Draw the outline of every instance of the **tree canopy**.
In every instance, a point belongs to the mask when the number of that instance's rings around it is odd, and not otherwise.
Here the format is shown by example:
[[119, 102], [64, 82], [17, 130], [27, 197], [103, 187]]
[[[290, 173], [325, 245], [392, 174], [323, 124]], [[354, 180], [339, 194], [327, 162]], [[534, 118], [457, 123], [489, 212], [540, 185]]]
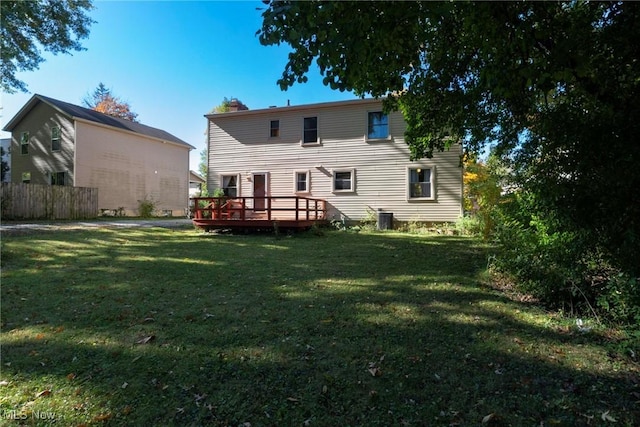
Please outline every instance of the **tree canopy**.
[[27, 92], [25, 83], [16, 77], [17, 72], [35, 70], [44, 59], [41, 54], [41, 49], [56, 54], [83, 50], [79, 40], [88, 37], [90, 25], [94, 22], [86, 13], [93, 8], [91, 0], [68, 0], [64, 1], [50, 0], [24, 1], [4, 0], [0, 4], [0, 56], [1, 60], [0, 83], [0, 88], [7, 93], [13, 93], [17, 91]]
[[[640, 276], [640, 237], [637, 224], [640, 217], [640, 172], [640, 42], [640, 4], [632, 2], [577, 2], [318, 2], [270, 1], [263, 13], [263, 24], [257, 33], [263, 45], [286, 43], [292, 47], [279, 84], [282, 89], [304, 82], [315, 67], [324, 77], [324, 83], [337, 90], [352, 90], [357, 95], [385, 96], [385, 109], [402, 111], [407, 125], [405, 137], [413, 160], [430, 156], [454, 143], [462, 141], [467, 151], [478, 152], [489, 145], [507, 163], [521, 194], [531, 194], [528, 213], [548, 220], [547, 232], [569, 232], [588, 243], [588, 252], [606, 252], [608, 262]], [[523, 228], [531, 226], [523, 216], [520, 223]]]
[[85, 96], [82, 103], [87, 107], [99, 112], [112, 116], [136, 122], [138, 114], [132, 111], [130, 105], [114, 95], [111, 90], [108, 88], [101, 82], [92, 94]]

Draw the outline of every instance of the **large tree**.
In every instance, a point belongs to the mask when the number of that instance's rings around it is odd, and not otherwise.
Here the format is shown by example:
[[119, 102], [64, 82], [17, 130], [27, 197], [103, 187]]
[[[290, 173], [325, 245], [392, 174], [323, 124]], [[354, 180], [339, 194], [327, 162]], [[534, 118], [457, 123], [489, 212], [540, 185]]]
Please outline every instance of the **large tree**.
[[138, 114], [132, 111], [129, 104], [113, 94], [111, 89], [107, 88], [101, 81], [97, 88], [83, 99], [83, 105], [96, 111], [112, 116], [136, 122]]
[[79, 40], [88, 37], [90, 25], [94, 22], [87, 14], [93, 7], [91, 0], [38, 0], [28, 1], [2, 0], [0, 4], [0, 56], [1, 60], [0, 81], [0, 87], [4, 92], [11, 93], [18, 91], [27, 91], [25, 83], [16, 77], [17, 72], [35, 70], [44, 59], [41, 54], [41, 49], [56, 54], [83, 50]]
[[524, 191], [534, 192], [540, 212], [559, 218], [562, 227], [588, 233], [592, 242], [606, 248], [612, 261], [640, 275], [640, 237], [638, 229], [640, 214], [640, 173], [640, 42], [640, 4], [629, 2], [589, 2], [580, 0], [568, 2], [320, 2], [271, 1], [264, 12], [259, 37], [263, 45], [288, 43], [292, 49], [279, 85], [284, 89], [304, 80], [315, 64], [328, 86], [341, 90], [352, 90], [358, 95], [388, 96], [385, 108], [402, 110], [407, 123], [406, 139], [413, 159], [432, 156], [434, 151], [444, 149], [453, 141], [463, 141], [467, 149], [476, 151], [488, 144], [496, 144], [498, 153], [510, 161]]

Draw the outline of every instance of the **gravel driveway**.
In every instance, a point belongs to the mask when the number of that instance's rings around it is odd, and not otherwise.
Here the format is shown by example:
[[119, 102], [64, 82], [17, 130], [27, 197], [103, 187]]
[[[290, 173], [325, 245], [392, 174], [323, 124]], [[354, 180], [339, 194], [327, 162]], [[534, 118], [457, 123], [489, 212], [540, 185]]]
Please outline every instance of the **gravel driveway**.
[[192, 220], [187, 218], [167, 219], [153, 219], [149, 220], [137, 219], [129, 219], [124, 218], [116, 220], [98, 220], [76, 221], [52, 222], [18, 222], [10, 221], [0, 223], [0, 233], [3, 235], [36, 233], [42, 231], [71, 230], [77, 230], [99, 228], [149, 228], [153, 227], [172, 228], [187, 228], [192, 226]]

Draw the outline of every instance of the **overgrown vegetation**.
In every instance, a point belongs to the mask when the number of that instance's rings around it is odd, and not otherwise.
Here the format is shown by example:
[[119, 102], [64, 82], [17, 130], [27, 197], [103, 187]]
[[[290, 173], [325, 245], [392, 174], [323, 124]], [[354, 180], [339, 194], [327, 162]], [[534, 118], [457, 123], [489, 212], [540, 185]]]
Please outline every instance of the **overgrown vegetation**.
[[3, 415], [14, 414], [26, 425], [51, 425], [51, 416], [61, 425], [305, 425], [312, 426], [367, 425], [445, 426], [456, 425], [637, 425], [640, 421], [637, 343], [620, 333], [585, 320], [584, 324], [512, 299], [482, 284], [488, 256], [494, 249], [478, 239], [451, 236], [430, 236], [393, 233], [347, 233], [324, 230], [290, 237], [222, 235], [156, 228], [84, 231], [3, 237], [0, 402]]
[[138, 201], [138, 213], [141, 218], [150, 218], [155, 216], [157, 209], [157, 201], [151, 196], [147, 196], [143, 199]]
[[[477, 222], [479, 234], [498, 243], [500, 250], [494, 260], [492, 267], [503, 273], [507, 273], [523, 292], [531, 294], [549, 307], [564, 310], [573, 315], [590, 316], [598, 321], [613, 322], [634, 330], [640, 330], [640, 289], [637, 279], [623, 269], [613, 258], [613, 254], [601, 245], [593, 244], [593, 230], [576, 229], [560, 215], [555, 214], [536, 194], [518, 185], [518, 177], [507, 171], [504, 164], [491, 156], [488, 163], [470, 162], [464, 180], [468, 182], [466, 194], [467, 206], [472, 206], [469, 221]], [[505, 188], [503, 196], [495, 195], [495, 188]]]

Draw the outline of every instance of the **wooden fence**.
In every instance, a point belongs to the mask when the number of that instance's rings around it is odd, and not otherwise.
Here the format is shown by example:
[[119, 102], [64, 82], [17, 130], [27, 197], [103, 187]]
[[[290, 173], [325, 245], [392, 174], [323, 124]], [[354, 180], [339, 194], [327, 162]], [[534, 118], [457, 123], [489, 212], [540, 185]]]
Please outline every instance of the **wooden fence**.
[[77, 187], [15, 183], [9, 183], [3, 182], [1, 188], [1, 203], [2, 219], [83, 219], [96, 218], [98, 214], [98, 188]]

